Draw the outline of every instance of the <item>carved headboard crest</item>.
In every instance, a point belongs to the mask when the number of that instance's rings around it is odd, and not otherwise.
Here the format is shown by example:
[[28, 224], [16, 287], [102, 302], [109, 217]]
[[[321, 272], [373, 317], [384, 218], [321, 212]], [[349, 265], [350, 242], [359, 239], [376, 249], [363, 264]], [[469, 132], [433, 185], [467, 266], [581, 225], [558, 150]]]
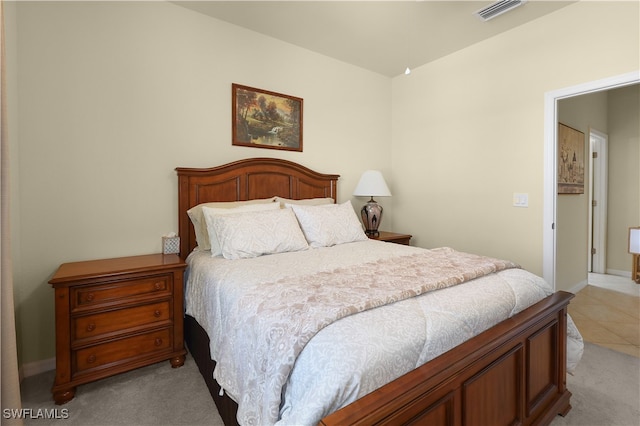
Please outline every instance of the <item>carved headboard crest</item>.
[[180, 246], [180, 254], [184, 259], [196, 246], [195, 232], [186, 211], [199, 204], [209, 202], [219, 202], [240, 201], [278, 196], [291, 199], [299, 199], [329, 197], [337, 199], [337, 181], [340, 175], [318, 173], [297, 163], [286, 160], [270, 158], [249, 158], [210, 168], [176, 168], [178, 176], [178, 203]]

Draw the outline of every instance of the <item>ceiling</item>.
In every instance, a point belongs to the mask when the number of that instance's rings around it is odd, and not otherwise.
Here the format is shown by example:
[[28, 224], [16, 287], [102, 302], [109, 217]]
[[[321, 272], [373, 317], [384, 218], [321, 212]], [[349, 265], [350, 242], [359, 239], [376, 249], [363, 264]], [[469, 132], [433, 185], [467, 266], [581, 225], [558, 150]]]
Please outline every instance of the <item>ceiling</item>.
[[172, 3], [339, 60], [386, 76], [393, 77], [403, 73], [406, 67], [415, 68], [557, 10], [575, 2], [571, 1], [555, 1], [529, 0], [521, 6], [485, 22], [473, 14], [493, 1], [240, 1], [198, 1], [179, 0]]

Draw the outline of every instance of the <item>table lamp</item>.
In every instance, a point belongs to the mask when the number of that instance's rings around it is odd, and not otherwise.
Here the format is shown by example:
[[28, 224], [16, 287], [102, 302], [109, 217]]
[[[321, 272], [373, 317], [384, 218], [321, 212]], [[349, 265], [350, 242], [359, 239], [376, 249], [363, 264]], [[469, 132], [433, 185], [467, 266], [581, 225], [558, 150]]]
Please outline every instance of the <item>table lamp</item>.
[[629, 232], [628, 249], [629, 253], [633, 255], [632, 278], [636, 283], [640, 284], [640, 227], [630, 227]]
[[372, 197], [392, 196], [381, 172], [376, 170], [367, 170], [362, 175], [353, 193], [354, 196], [365, 196], [371, 199], [361, 208], [361, 217], [366, 230], [366, 235], [379, 235], [378, 228], [382, 220], [383, 208]]

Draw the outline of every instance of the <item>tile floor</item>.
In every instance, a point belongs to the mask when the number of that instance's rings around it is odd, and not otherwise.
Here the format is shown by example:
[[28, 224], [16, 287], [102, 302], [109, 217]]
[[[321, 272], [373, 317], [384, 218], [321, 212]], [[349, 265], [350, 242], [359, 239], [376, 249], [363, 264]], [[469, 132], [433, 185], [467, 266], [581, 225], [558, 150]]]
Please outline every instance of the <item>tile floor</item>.
[[[570, 303], [568, 311], [582, 335], [585, 341], [602, 346], [640, 358], [640, 298], [632, 293], [613, 290], [611, 285], [603, 286], [597, 283], [588, 285], [577, 293], [575, 297]], [[633, 283], [629, 278], [629, 283]]]

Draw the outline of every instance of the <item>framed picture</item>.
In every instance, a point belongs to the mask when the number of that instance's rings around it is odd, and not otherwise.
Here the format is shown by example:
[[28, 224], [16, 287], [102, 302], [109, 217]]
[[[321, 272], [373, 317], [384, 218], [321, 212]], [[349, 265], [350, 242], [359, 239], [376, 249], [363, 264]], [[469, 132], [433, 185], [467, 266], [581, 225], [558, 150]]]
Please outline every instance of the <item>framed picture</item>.
[[558, 122], [558, 194], [584, 194], [585, 157], [585, 140], [584, 133]]
[[294, 151], [303, 151], [303, 99], [291, 96], [236, 84], [232, 84], [232, 115], [233, 113], [232, 145], [266, 148]]

